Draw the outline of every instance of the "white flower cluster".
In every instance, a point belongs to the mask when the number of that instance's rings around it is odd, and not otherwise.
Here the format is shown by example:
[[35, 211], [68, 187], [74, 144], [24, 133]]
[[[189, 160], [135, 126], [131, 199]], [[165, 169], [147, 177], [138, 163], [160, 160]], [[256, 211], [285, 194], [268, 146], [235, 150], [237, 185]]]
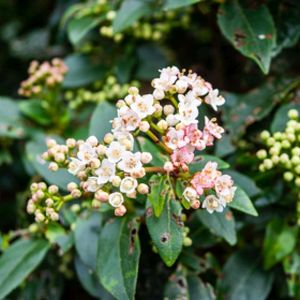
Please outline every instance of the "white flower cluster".
[[[124, 197], [131, 198], [135, 198], [137, 192], [141, 194], [147, 194], [149, 190], [148, 186], [143, 183], [138, 183], [138, 179], [144, 177], [146, 173], [143, 165], [149, 163], [152, 159], [152, 155], [147, 152], [132, 152], [134, 141], [133, 137], [130, 133], [119, 131], [106, 134], [104, 138], [104, 144], [100, 144], [95, 136], [90, 136], [86, 141], [80, 140], [68, 139], [65, 145], [58, 145], [52, 140], [47, 142], [49, 149], [43, 156], [48, 159], [55, 159], [62, 149], [67, 148], [67, 155], [65, 155], [65, 161], [60, 161], [60, 163], [67, 167], [68, 171], [72, 174], [78, 177], [81, 181], [81, 187], [83, 191], [93, 193], [96, 200], [103, 202], [108, 202], [111, 206], [115, 208], [115, 214], [119, 216], [124, 215], [126, 209], [124, 205]], [[58, 162], [52, 162], [49, 166], [56, 163], [58, 168]]]

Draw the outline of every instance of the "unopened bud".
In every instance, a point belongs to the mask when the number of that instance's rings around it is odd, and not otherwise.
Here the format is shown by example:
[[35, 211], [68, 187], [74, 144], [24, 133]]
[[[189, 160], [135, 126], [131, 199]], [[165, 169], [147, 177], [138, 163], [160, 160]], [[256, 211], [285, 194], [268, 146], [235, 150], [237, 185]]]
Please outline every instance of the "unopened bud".
[[166, 162], [164, 165], [164, 170], [168, 173], [172, 172], [174, 169], [174, 167], [172, 163], [170, 162]]
[[137, 188], [138, 193], [143, 194], [148, 194], [149, 192], [149, 188], [147, 184], [141, 183], [140, 183]]
[[49, 170], [53, 171], [57, 171], [59, 168], [58, 164], [54, 162], [51, 162], [48, 167], [49, 169]]
[[141, 161], [143, 164], [147, 164], [151, 162], [152, 158], [152, 157], [151, 153], [147, 152], [142, 152], [141, 157]]
[[72, 138], [70, 138], [66, 140], [66, 143], [67, 147], [72, 148], [74, 148], [76, 145], [76, 140]]
[[122, 206], [117, 207], [114, 211], [115, 216], [123, 216], [126, 212], [127, 210], [125, 206], [124, 205], [120, 205]]
[[139, 126], [139, 128], [142, 132], [146, 132], [150, 129], [150, 125], [149, 122], [145, 121], [142, 121]]
[[98, 140], [95, 136], [91, 136], [85, 141], [93, 147], [94, 147], [98, 144]]
[[104, 137], [104, 141], [106, 144], [110, 144], [113, 140], [114, 138], [112, 134], [111, 133], [107, 133]]

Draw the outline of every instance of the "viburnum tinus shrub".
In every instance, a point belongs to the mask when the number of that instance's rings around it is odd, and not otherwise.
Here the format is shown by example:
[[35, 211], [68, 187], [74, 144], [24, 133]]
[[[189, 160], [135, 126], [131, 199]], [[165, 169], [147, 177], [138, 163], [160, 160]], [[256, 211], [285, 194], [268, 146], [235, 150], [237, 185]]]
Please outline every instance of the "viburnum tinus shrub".
[[[91, 287], [92, 282], [108, 292], [117, 299], [134, 299], [141, 252], [139, 229], [145, 224], [151, 239], [148, 243], [154, 252], [157, 252], [168, 268], [174, 265], [184, 247], [190, 247], [194, 242], [189, 235], [189, 221], [196, 211], [202, 224], [233, 245], [236, 241], [232, 212], [228, 206], [253, 215], [257, 214], [251, 202], [243, 190], [235, 185], [230, 175], [220, 171], [228, 165], [223, 161], [207, 153], [217, 139], [221, 139], [224, 130], [217, 122], [217, 118], [201, 117], [201, 110], [206, 106], [211, 107], [214, 112], [226, 101], [212, 85], [191, 71], [187, 72], [174, 66], [160, 70], [160, 76], [152, 81], [153, 93], [141, 95], [137, 87], [130, 87], [127, 96], [116, 102], [116, 114], [111, 121], [111, 130], [99, 138], [93, 135], [84, 140], [68, 138], [64, 144], [51, 138], [46, 141], [48, 150], [39, 158], [45, 163], [49, 161], [49, 169], [54, 172], [60, 172], [65, 168], [73, 177], [61, 191], [57, 185], [48, 185], [44, 182], [35, 182], [31, 184], [31, 196], [27, 204], [27, 212], [34, 216], [35, 223], [30, 226], [28, 232], [30, 239], [16, 242], [2, 258], [2, 262], [7, 261], [22, 249], [30, 257], [35, 256], [30, 266], [22, 269], [17, 276], [19, 281], [25, 278], [42, 260], [50, 246], [44, 236], [53, 244], [59, 245], [61, 253], [69, 251], [74, 242], [77, 254], [75, 265], [78, 276], [84, 287], [93, 295], [99, 295]], [[6, 286], [0, 293], [3, 297], [20, 283], [16, 279], [13, 285]], [[108, 125], [102, 123], [107, 117], [105, 110], [96, 131]], [[3, 276], [8, 278], [16, 268], [1, 270]], [[88, 238], [91, 232], [85, 230], [90, 226], [97, 229], [97, 233]], [[178, 264], [178, 272], [190, 273]], [[66, 234], [64, 227], [74, 233], [74, 237]], [[210, 288], [203, 285], [205, 292], [211, 293]], [[72, 220], [77, 216], [81, 219], [75, 224]], [[192, 278], [198, 282], [197, 276]]]

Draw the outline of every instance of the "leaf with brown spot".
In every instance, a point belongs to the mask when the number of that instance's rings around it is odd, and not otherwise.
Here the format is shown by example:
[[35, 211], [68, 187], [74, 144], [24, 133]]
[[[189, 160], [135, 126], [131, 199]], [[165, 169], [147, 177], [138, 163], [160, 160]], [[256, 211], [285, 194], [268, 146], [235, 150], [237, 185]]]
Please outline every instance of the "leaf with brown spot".
[[[181, 206], [179, 202], [170, 198], [168, 193], [166, 203], [159, 218], [154, 215], [146, 215], [146, 224], [150, 235], [153, 242], [157, 249], [159, 254], [167, 266], [172, 266], [181, 252], [182, 248], [183, 238], [183, 229], [181, 217]], [[148, 199], [147, 204], [148, 209], [152, 206]]]

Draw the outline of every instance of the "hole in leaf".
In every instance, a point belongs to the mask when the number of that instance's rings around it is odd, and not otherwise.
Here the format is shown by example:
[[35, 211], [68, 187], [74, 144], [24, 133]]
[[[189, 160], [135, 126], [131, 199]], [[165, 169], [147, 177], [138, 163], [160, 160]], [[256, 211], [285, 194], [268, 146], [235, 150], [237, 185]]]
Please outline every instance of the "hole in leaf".
[[168, 233], [163, 233], [160, 238], [161, 243], [165, 244], [169, 242], [170, 238], [170, 234]]

